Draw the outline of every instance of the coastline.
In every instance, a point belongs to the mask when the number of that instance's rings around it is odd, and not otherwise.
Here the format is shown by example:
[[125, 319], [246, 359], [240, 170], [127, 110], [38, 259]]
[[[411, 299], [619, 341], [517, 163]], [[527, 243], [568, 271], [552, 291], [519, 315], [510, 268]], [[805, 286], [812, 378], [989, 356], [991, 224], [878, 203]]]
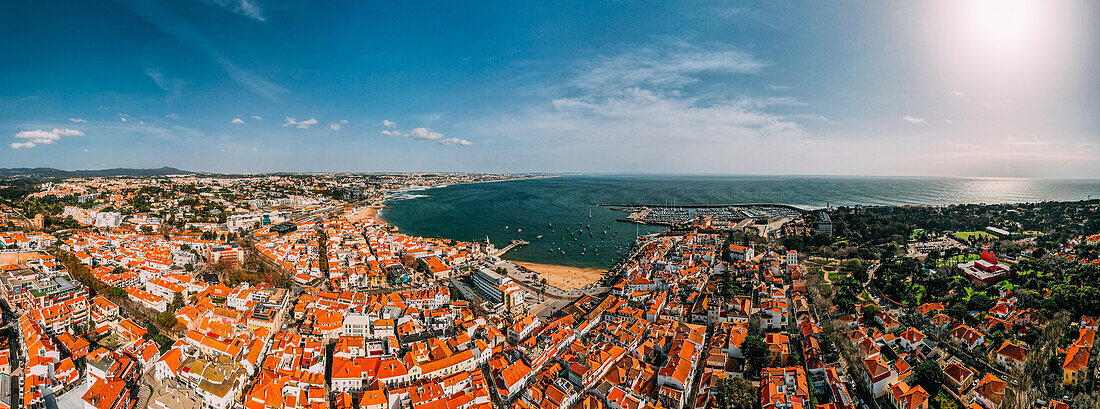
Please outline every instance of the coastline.
[[[548, 284], [566, 290], [580, 287], [599, 280], [607, 270], [588, 267], [581, 267], [520, 261], [507, 258], [505, 254], [501, 258], [536, 272], [546, 277]], [[414, 192], [423, 191], [451, 186], [487, 183], [510, 182], [537, 179], [544, 179], [561, 177], [561, 175], [547, 175], [536, 177], [517, 179], [470, 182], [448, 184], [433, 186], [415, 187], [384, 192], [382, 198], [376, 203], [364, 209], [369, 212], [369, 216], [381, 223], [388, 226], [395, 227], [384, 217], [384, 210], [390, 206], [385, 203], [405, 192]]]
[[547, 284], [566, 291], [584, 287], [601, 279], [606, 270], [601, 269], [574, 267], [537, 263], [525, 262], [509, 260], [510, 262], [528, 269], [537, 273], [547, 280]]
[[382, 210], [388, 207], [387, 202], [396, 197], [400, 197], [396, 193], [424, 191], [452, 186], [480, 184], [521, 181], [530, 180], [556, 178], [562, 175], [545, 175], [525, 178], [497, 180], [451, 183], [432, 186], [420, 186], [394, 190], [383, 191], [381, 200], [371, 206], [379, 208], [373, 216], [378, 222], [393, 226], [385, 220]]

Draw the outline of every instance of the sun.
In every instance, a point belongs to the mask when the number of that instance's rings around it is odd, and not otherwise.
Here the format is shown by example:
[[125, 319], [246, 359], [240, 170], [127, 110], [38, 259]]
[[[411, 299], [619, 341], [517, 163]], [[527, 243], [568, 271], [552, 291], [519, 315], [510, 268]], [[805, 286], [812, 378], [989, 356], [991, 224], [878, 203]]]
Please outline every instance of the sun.
[[1042, 0], [965, 0], [957, 3], [964, 7], [963, 18], [968, 34], [978, 47], [986, 47], [987, 51], [1004, 52], [1018, 51], [1026, 49], [1033, 44], [1035, 39], [1042, 34], [1039, 29], [1040, 23], [1043, 19], [1044, 9]]

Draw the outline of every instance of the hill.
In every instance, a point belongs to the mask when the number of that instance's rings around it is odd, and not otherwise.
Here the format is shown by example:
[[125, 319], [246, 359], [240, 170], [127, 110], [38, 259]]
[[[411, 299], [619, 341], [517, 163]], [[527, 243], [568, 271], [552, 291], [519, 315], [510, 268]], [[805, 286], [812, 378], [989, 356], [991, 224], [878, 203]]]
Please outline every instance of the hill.
[[94, 170], [63, 170], [52, 168], [41, 167], [37, 168], [0, 168], [0, 178], [32, 178], [55, 177], [59, 178], [74, 177], [96, 177], [119, 176], [139, 176], [137, 177], [191, 174], [197, 173], [166, 166], [161, 168], [147, 169], [121, 168]]

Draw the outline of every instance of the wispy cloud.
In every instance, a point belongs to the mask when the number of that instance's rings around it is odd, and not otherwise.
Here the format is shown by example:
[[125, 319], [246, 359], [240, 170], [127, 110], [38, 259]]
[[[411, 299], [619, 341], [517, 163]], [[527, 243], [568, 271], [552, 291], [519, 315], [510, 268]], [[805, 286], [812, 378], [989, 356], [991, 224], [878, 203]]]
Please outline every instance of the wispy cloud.
[[177, 99], [182, 93], [186, 82], [180, 78], [168, 78], [162, 73], [161, 69], [149, 67], [145, 69], [145, 74], [152, 79], [157, 86], [168, 93], [167, 97], [167, 101], [171, 102]]
[[122, 122], [128, 122], [129, 120], [129, 116], [128, 114], [118, 113], [119, 120]]
[[382, 123], [383, 126], [387, 127], [392, 128], [396, 127], [397, 124], [396, 123], [389, 120], [383, 120]]
[[264, 119], [262, 117], [257, 115], [254, 115], [250, 117], [256, 120], [260, 120]]
[[306, 129], [318, 123], [317, 119], [312, 118], [308, 120], [302, 121], [298, 121], [292, 117], [286, 117], [284, 122], [281, 126], [288, 127], [293, 126], [302, 129]]
[[408, 132], [404, 132], [394, 129], [383, 129], [379, 134], [390, 136], [396, 136], [406, 138], [419, 140], [434, 141], [442, 145], [449, 145], [470, 146], [474, 143], [464, 139], [452, 137], [447, 139], [444, 134], [424, 127], [417, 127]]
[[[564, 169], [593, 166], [617, 170], [674, 166], [684, 170], [695, 164], [701, 169], [724, 157], [758, 157], [757, 152], [776, 150], [787, 144], [799, 144], [807, 137], [800, 125], [791, 119], [767, 111], [773, 107], [807, 106], [796, 98], [788, 96], [757, 96], [735, 93], [723, 95], [695, 86], [716, 76], [758, 75], [770, 65], [742, 51], [727, 48], [709, 49], [683, 44], [674, 44], [641, 48], [599, 58], [594, 62], [583, 64], [574, 77], [549, 100], [491, 120], [481, 120], [471, 126], [472, 133], [505, 141], [518, 140], [515, 144], [542, 146], [543, 155], [559, 163], [552, 167]], [[676, 157], [692, 157], [691, 164], [668, 161]], [[546, 161], [540, 157], [531, 157], [529, 161]]]
[[923, 124], [927, 123], [926, 119], [916, 117], [907, 115], [902, 118], [902, 120], [908, 123], [917, 124]]
[[605, 57], [582, 68], [581, 72], [570, 82], [572, 86], [591, 92], [609, 92], [614, 93], [630, 87], [638, 87], [656, 90], [679, 88], [698, 81], [698, 76], [705, 74], [756, 74], [769, 65], [756, 59], [749, 54], [735, 49], [710, 50], [688, 45], [680, 44], [672, 47], [658, 48], [644, 48]]
[[329, 128], [334, 131], [337, 131], [341, 129], [343, 125], [348, 124], [348, 120], [343, 120], [329, 124]]
[[69, 118], [69, 121], [75, 123], [83, 123], [87, 121], [85, 120], [80, 118], [72, 117], [74, 118]]
[[177, 113], [172, 113], [165, 115], [167, 118], [175, 120], [180, 120], [181, 116]]
[[456, 138], [455, 137], [442, 139], [438, 143], [445, 145], [455, 145], [455, 144], [463, 146], [469, 146], [473, 145], [471, 142], [464, 139]]
[[257, 21], [266, 21], [261, 8], [256, 1], [248, 0], [203, 0], [204, 2], [233, 12], [247, 17]]
[[58, 141], [63, 137], [72, 136], [85, 136], [83, 132], [78, 130], [54, 128], [51, 132], [39, 129], [28, 131], [21, 131], [13, 137], [24, 140], [20, 142], [15, 142], [10, 145], [13, 149], [19, 149], [32, 148], [40, 144], [52, 144]]
[[133, 1], [122, 0], [130, 10], [151, 23], [159, 30], [201, 51], [240, 85], [260, 96], [268, 99], [278, 101], [280, 96], [288, 92], [285, 88], [279, 86], [246, 70], [241, 68], [217, 46], [194, 28], [171, 13], [158, 7], [157, 2]]
[[234, 124], [244, 124], [245, 122], [240, 118], [235, 118], [229, 123]]

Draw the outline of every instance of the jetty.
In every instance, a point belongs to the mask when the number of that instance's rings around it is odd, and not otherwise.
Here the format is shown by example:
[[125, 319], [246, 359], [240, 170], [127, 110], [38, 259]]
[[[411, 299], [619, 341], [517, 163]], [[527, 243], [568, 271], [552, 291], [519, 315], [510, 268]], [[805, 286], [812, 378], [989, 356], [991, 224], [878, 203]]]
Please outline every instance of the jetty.
[[522, 240], [512, 240], [507, 246], [503, 247], [505, 248], [500, 249], [492, 254], [495, 257], [500, 257], [504, 255], [508, 251], [514, 248], [525, 245], [529, 245], [529, 242]]

